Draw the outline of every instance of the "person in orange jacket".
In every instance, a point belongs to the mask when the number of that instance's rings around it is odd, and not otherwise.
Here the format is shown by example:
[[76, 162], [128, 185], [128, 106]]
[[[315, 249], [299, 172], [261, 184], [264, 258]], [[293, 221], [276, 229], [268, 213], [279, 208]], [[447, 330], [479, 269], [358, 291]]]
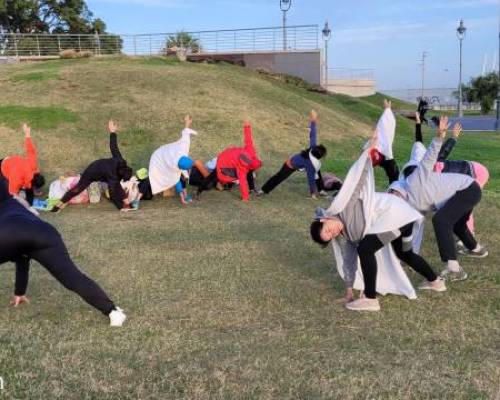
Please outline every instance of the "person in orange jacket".
[[39, 170], [36, 150], [31, 138], [31, 130], [29, 125], [23, 124], [22, 128], [25, 135], [25, 148], [26, 156], [16, 155], [7, 157], [0, 161], [0, 170], [1, 174], [8, 182], [8, 190], [11, 195], [19, 195], [20, 191], [24, 190], [26, 194], [26, 199], [31, 206], [33, 203], [35, 192], [41, 189], [45, 183], [45, 178], [41, 175]]
[[253, 172], [262, 167], [262, 162], [257, 156], [256, 150], [253, 142], [251, 125], [249, 121], [244, 121], [244, 147], [238, 147], [233, 146], [226, 149], [219, 154], [217, 158], [217, 162], [215, 170], [206, 178], [204, 183], [199, 187], [199, 193], [204, 190], [208, 190], [213, 187], [218, 183], [225, 185], [237, 182], [238, 180], [240, 189], [241, 195], [243, 201], [248, 201], [250, 197], [250, 190], [255, 190]]

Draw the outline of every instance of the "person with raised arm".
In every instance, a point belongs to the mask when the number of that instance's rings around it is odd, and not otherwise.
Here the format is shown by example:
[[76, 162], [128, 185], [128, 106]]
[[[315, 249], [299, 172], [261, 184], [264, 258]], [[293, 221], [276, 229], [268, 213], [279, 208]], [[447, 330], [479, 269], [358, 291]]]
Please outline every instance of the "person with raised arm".
[[[449, 125], [447, 117], [441, 117], [439, 123], [436, 136], [419, 162], [415, 164], [409, 173], [391, 184], [389, 192], [402, 198], [422, 213], [433, 212], [433, 224], [440, 255], [446, 267], [440, 276], [451, 281], [466, 280], [467, 274], [457, 261], [457, 249], [454, 234], [459, 238], [470, 253], [477, 257], [486, 257], [488, 253], [487, 249], [480, 245], [468, 227], [467, 222], [475, 206], [480, 202], [482, 193], [479, 184], [469, 175], [458, 173], [451, 173], [443, 174], [435, 171], [435, 166], [439, 156]], [[454, 130], [457, 132], [461, 130], [461, 126], [455, 126]]]
[[[278, 172], [267, 181], [261, 188], [263, 194], [268, 194], [295, 172], [299, 170], [304, 170], [306, 171], [310, 194], [312, 198], [317, 199], [319, 194], [323, 189], [323, 180], [321, 176], [321, 159], [326, 156], [327, 152], [326, 148], [322, 145], [317, 145], [317, 131], [318, 115], [316, 111], [312, 110], [309, 115], [309, 147], [301, 152], [293, 156], [286, 161]], [[334, 190], [340, 189], [341, 185], [339, 182]]]
[[0, 264], [14, 262], [16, 266], [15, 293], [11, 303], [15, 308], [23, 303], [29, 303], [26, 293], [29, 279], [30, 261], [34, 260], [38, 262], [56, 279], [67, 289], [76, 293], [85, 301], [105, 315], [109, 317], [111, 326], [121, 326], [127, 317], [121, 308], [116, 306], [104, 291], [91, 279], [76, 267], [72, 260], [64, 243], [58, 231], [51, 225], [41, 220], [34, 210], [26, 207], [22, 200], [14, 198], [9, 194], [4, 178], [0, 177]]
[[[311, 236], [314, 241], [324, 246], [333, 241], [337, 264], [342, 263], [342, 273], [347, 289], [345, 298], [346, 308], [355, 311], [377, 311], [381, 309], [376, 293], [389, 293], [404, 294], [410, 298], [415, 298], [414, 290], [399, 262], [394, 259], [393, 253], [426, 279], [418, 288], [440, 292], [447, 290], [444, 281], [435, 274], [433, 270], [423, 258], [413, 252], [411, 241], [413, 224], [423, 218], [421, 214], [403, 200], [387, 193], [376, 192], [373, 169], [370, 154], [377, 143], [377, 134], [375, 133], [369, 146], [349, 171], [341, 189], [327, 210], [317, 209], [315, 218], [310, 227]], [[358, 258], [362, 272], [364, 297], [354, 301], [352, 292], [358, 267]]]
[[108, 123], [108, 128], [110, 143], [111, 158], [97, 160], [91, 163], [83, 172], [77, 185], [66, 192], [58, 204], [51, 209], [52, 212], [58, 212], [67, 206], [70, 200], [82, 192], [94, 182], [102, 182], [108, 185], [111, 200], [118, 209], [124, 211], [131, 209], [127, 199], [127, 194], [122, 186], [122, 182], [129, 181], [133, 174], [132, 169], [128, 166], [127, 162], [123, 157], [119, 149], [117, 135], [118, 131], [118, 127], [112, 119]]
[[7, 157], [0, 161], [0, 175], [3, 175], [8, 182], [8, 187], [10, 195], [19, 195], [22, 189], [25, 191], [26, 199], [31, 206], [34, 200], [35, 192], [40, 190], [44, 186], [45, 182], [44, 176], [40, 174], [38, 163], [37, 152], [31, 137], [31, 129], [29, 125], [23, 124], [22, 128], [25, 136], [25, 156], [17, 155]]

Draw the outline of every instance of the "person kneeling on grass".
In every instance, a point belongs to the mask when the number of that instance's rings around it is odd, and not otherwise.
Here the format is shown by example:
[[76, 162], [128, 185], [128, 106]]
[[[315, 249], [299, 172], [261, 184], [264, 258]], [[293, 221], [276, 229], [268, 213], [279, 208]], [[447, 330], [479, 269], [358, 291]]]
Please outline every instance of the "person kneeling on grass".
[[16, 266], [15, 294], [11, 304], [16, 307], [22, 303], [27, 303], [26, 291], [28, 286], [30, 262], [32, 259], [40, 263], [55, 278], [66, 288], [76, 293], [89, 304], [110, 318], [110, 325], [120, 327], [126, 319], [124, 312], [113, 303], [106, 294], [96, 283], [77, 268], [71, 259], [60, 235], [54, 227], [43, 221], [32, 211], [22, 204], [22, 200], [15, 199], [8, 193], [5, 180], [0, 177], [0, 264], [14, 262]]
[[479, 244], [467, 226], [467, 222], [474, 208], [481, 200], [482, 192], [478, 183], [469, 175], [453, 173], [442, 174], [434, 170], [441, 148], [449, 126], [447, 117], [441, 117], [436, 135], [426, 153], [416, 167], [406, 178], [393, 182], [390, 186], [389, 192], [404, 199], [413, 207], [421, 212], [435, 212], [432, 219], [437, 243], [442, 261], [446, 264], [442, 273], [442, 277], [451, 281], [458, 281], [467, 279], [467, 274], [457, 261], [457, 249], [454, 234], [459, 238], [468, 250], [467, 256], [482, 258], [488, 255], [488, 250]]
[[39, 170], [36, 149], [31, 138], [31, 129], [27, 124], [23, 124], [23, 129], [25, 136], [25, 147], [26, 155], [22, 156], [18, 155], [7, 157], [0, 161], [0, 176], [3, 175], [8, 182], [9, 193], [12, 195], [19, 195], [21, 190], [25, 190], [26, 199], [30, 205], [33, 205], [34, 198], [36, 193], [35, 192], [40, 190], [45, 184], [45, 177], [41, 175]]
[[78, 183], [75, 187], [66, 192], [58, 204], [52, 208], [51, 212], [58, 212], [68, 205], [70, 200], [82, 192], [93, 183], [102, 182], [108, 184], [110, 199], [119, 210], [126, 211], [131, 209], [127, 199], [127, 194], [122, 186], [122, 183], [131, 179], [133, 172], [121, 154], [118, 146], [117, 135], [117, 126], [111, 119], [108, 123], [108, 129], [110, 136], [110, 150], [113, 158], [97, 160], [93, 162], [84, 170]]
[[249, 121], [244, 121], [244, 147], [230, 147], [226, 149], [218, 155], [216, 167], [199, 187], [198, 194], [204, 191], [209, 190], [215, 187], [219, 184], [223, 186], [238, 182], [240, 187], [241, 197], [244, 202], [249, 201], [250, 197], [250, 191], [256, 191], [254, 177], [254, 172], [258, 170], [262, 165], [262, 161], [258, 158], [253, 141], [251, 125]]
[[149, 178], [153, 195], [164, 193], [174, 188], [179, 197], [182, 204], [185, 205], [189, 204], [192, 200], [190, 196], [188, 196], [185, 184], [181, 178], [183, 176], [188, 179], [188, 171], [192, 169], [194, 165], [200, 166], [201, 162], [192, 160], [189, 155], [191, 139], [191, 135], [197, 135], [197, 132], [191, 129], [192, 123], [192, 118], [188, 114], [184, 119], [185, 127], [181, 135], [181, 139], [173, 143], [167, 144], [162, 146], [155, 151], [151, 157], [149, 168]]
[[[316, 111], [312, 110], [309, 117], [310, 123], [310, 139], [309, 148], [293, 156], [285, 162], [279, 172], [270, 178], [262, 187], [262, 194], [268, 194], [289, 177], [296, 171], [305, 169], [309, 186], [310, 195], [313, 199], [317, 199], [320, 192], [324, 190], [320, 169], [321, 169], [321, 159], [327, 155], [326, 148], [322, 145], [317, 145], [317, 126], [318, 116]], [[340, 184], [336, 189], [340, 189]]]
[[[351, 168], [340, 191], [328, 209], [317, 212], [316, 220], [312, 222], [310, 230], [313, 241], [325, 246], [333, 240], [345, 239], [343, 257], [346, 270], [348, 291], [346, 297], [346, 308], [356, 311], [377, 311], [381, 308], [376, 297], [378, 261], [375, 254], [390, 243], [397, 257], [427, 279], [418, 288], [444, 292], [446, 288], [443, 280], [437, 276], [426, 261], [412, 251], [411, 238], [413, 223], [421, 219], [422, 215], [401, 199], [386, 193], [375, 193], [375, 187], [372, 162], [369, 155], [376, 142], [375, 135], [370, 148], [363, 152], [360, 158]], [[352, 286], [357, 267], [358, 256], [363, 276], [365, 297], [352, 301]]]

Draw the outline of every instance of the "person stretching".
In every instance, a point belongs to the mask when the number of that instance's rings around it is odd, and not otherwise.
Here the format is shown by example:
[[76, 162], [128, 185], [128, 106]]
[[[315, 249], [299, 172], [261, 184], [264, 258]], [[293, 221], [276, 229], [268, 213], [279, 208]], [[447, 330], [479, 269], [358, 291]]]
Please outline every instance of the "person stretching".
[[[434, 167], [434, 172], [449, 173], [458, 173], [468, 175], [475, 179], [482, 190], [489, 180], [489, 171], [484, 165], [475, 161], [457, 160], [447, 160], [462, 132], [462, 125], [456, 124], [452, 132], [452, 136], [445, 141], [439, 153], [437, 162]], [[407, 164], [402, 168], [402, 177], [406, 178], [413, 172], [421, 160], [426, 151], [423, 141], [422, 127], [419, 113], [417, 112], [415, 115], [416, 126], [415, 124], [415, 143], [412, 149], [411, 158]], [[467, 225], [471, 232], [475, 232], [473, 213], [469, 219]], [[458, 252], [468, 255], [472, 255], [466, 248], [460, 248]]]
[[443, 174], [433, 171], [449, 126], [447, 117], [441, 117], [436, 136], [420, 162], [407, 177], [394, 182], [390, 186], [389, 192], [404, 199], [411, 205], [421, 212], [435, 212], [432, 220], [441, 259], [445, 264], [445, 268], [442, 273], [442, 277], [451, 281], [466, 280], [467, 274], [457, 261], [457, 251], [454, 234], [461, 240], [471, 255], [478, 257], [485, 257], [489, 254], [486, 249], [479, 244], [467, 226], [467, 222], [475, 206], [480, 202], [482, 193], [479, 184], [471, 177], [467, 175], [454, 173]]
[[25, 146], [26, 156], [14, 155], [0, 160], [0, 175], [3, 175], [8, 182], [8, 187], [10, 195], [19, 195], [20, 191], [24, 190], [26, 195], [26, 199], [30, 205], [33, 205], [34, 196], [36, 191], [40, 190], [45, 185], [45, 177], [41, 175], [39, 170], [36, 149], [31, 138], [31, 129], [27, 124], [23, 124], [22, 128], [25, 135]]
[[[310, 228], [311, 237], [316, 242], [325, 246], [334, 239], [345, 239], [343, 255], [344, 263], [347, 270], [346, 277], [347, 292], [346, 299], [346, 308], [355, 311], [380, 311], [380, 305], [376, 297], [376, 289], [378, 264], [375, 254], [390, 243], [398, 258], [427, 279], [418, 288], [437, 291], [446, 291], [444, 281], [437, 276], [427, 262], [412, 251], [411, 238], [414, 221], [422, 220], [422, 215], [401, 199], [386, 193], [375, 193], [373, 166], [369, 155], [377, 140], [374, 135], [371, 148], [364, 151], [359, 159], [351, 168], [340, 191], [328, 209], [319, 211]], [[364, 297], [352, 301], [352, 287], [359, 257], [364, 283]]]
[[131, 209], [127, 201], [127, 195], [122, 186], [120, 181], [129, 181], [133, 174], [132, 169], [127, 165], [127, 161], [123, 157], [119, 150], [117, 138], [117, 133], [118, 127], [112, 119], [108, 123], [108, 129], [110, 136], [110, 150], [113, 158], [100, 159], [93, 162], [84, 170], [78, 183], [75, 187], [66, 192], [58, 204], [52, 208], [51, 212], [58, 212], [64, 208], [69, 202], [73, 198], [85, 190], [92, 182], [103, 182], [108, 184], [109, 190], [110, 198], [114, 205], [120, 210], [125, 211]]
[[203, 191], [210, 190], [218, 184], [225, 185], [231, 184], [239, 182], [241, 197], [243, 201], [249, 201], [250, 195], [250, 190], [255, 190], [255, 185], [253, 173], [261, 167], [262, 163], [257, 155], [252, 136], [252, 128], [250, 122], [245, 120], [244, 123], [244, 147], [230, 147], [221, 152], [218, 156], [215, 170], [210, 174], [198, 188], [198, 195]]
[[[293, 156], [284, 163], [281, 169], [264, 184], [261, 189], [264, 194], [268, 194], [289, 177], [296, 171], [305, 169], [309, 186], [310, 196], [317, 200], [319, 192], [323, 190], [323, 180], [320, 173], [321, 163], [320, 159], [326, 156], [327, 152], [326, 148], [322, 145], [317, 145], [317, 126], [318, 116], [316, 111], [312, 110], [309, 117], [310, 121], [310, 139], [309, 148]], [[339, 186], [337, 190], [341, 188]]]
[[16, 266], [15, 292], [11, 304], [16, 307], [21, 304], [29, 301], [26, 295], [29, 278], [30, 261], [34, 260], [40, 263], [56, 279], [67, 289], [76, 293], [89, 304], [110, 318], [110, 326], [121, 326], [126, 318], [125, 313], [113, 303], [102, 289], [91, 279], [83, 273], [75, 266], [59, 233], [53, 226], [43, 221], [36, 215], [22, 204], [20, 200], [14, 198], [9, 194], [5, 180], [0, 177], [0, 264], [14, 262]]

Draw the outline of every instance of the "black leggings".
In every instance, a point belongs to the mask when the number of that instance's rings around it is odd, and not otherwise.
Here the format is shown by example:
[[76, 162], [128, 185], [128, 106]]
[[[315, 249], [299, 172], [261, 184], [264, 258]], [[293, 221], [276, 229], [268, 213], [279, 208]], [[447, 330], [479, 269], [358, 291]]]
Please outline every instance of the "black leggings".
[[[384, 245], [376, 234], [372, 234], [364, 237], [358, 246], [358, 251], [364, 282], [364, 291], [367, 298], [376, 299], [376, 293], [377, 263], [375, 253], [384, 247]], [[428, 263], [420, 256], [414, 253], [411, 247], [413, 224], [409, 224], [400, 229], [401, 235], [391, 242], [393, 248], [398, 258], [404, 262], [421, 275], [431, 282], [438, 278]]]
[[440, 255], [443, 262], [451, 260], [457, 260], [457, 256], [456, 245], [453, 234], [455, 234], [464, 244], [467, 249], [472, 250], [477, 247], [477, 242], [473, 235], [467, 226], [467, 223], [474, 207], [480, 202], [482, 193], [478, 183], [475, 182], [466, 189], [458, 192], [440, 209], [433, 215], [433, 224]]
[[[198, 187], [198, 194], [200, 194], [204, 191], [212, 190], [218, 184], [217, 170], [215, 169], [205, 178], [201, 178], [195, 174], [199, 173], [195, 171], [194, 181], [192, 185]], [[254, 171], [250, 171], [247, 175], [247, 180], [250, 191], [255, 190], [255, 180], [253, 175]], [[224, 185], [224, 188], [227, 189], [233, 186], [235, 184], [230, 183]], [[191, 183], [191, 176], [190, 178], [190, 185]]]
[[28, 284], [29, 264], [30, 259], [34, 259], [47, 269], [52, 276], [56, 279], [67, 289], [76, 293], [89, 304], [106, 315], [115, 309], [115, 305], [101, 288], [91, 279], [79, 270], [71, 259], [61, 237], [54, 227], [40, 220], [13, 218], [0, 222], [0, 264], [10, 261], [16, 262], [16, 295], [24, 295]]
[[281, 169], [265, 183], [262, 187], [262, 191], [267, 194], [273, 190], [280, 184], [293, 174], [296, 170], [288, 166], [288, 164], [284, 163]]

